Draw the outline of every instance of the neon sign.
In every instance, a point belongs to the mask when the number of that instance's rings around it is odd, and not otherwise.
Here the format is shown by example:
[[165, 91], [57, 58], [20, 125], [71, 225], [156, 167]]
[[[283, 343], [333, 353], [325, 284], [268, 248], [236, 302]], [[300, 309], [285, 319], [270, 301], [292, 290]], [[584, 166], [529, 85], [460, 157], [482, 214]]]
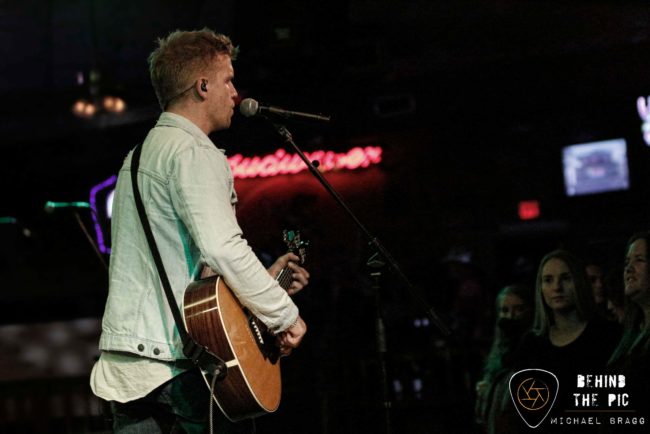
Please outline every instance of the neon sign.
[[[106, 245], [102, 229], [97, 212], [97, 197], [99, 193], [109, 188], [113, 188], [117, 181], [117, 176], [112, 176], [93, 187], [90, 192], [90, 198], [89, 202], [92, 213], [91, 213], [93, 221], [99, 250], [103, 253], [110, 253], [111, 249]], [[112, 212], [112, 200], [113, 191], [111, 191], [108, 196], [111, 200], [110, 206], [107, 202], [107, 215], [110, 220]]]
[[[295, 174], [307, 169], [307, 167], [297, 154], [289, 154], [282, 149], [278, 149], [275, 153], [260, 157], [259, 156], [247, 157], [237, 154], [227, 159], [229, 163], [234, 177], [239, 179]], [[306, 157], [312, 161], [318, 161], [318, 167], [321, 172], [340, 170], [351, 170], [363, 168], [378, 164], [382, 161], [382, 148], [375, 146], [367, 146], [365, 147], [355, 147], [346, 152], [340, 153], [320, 150], [311, 152], [305, 152]], [[112, 204], [117, 176], [112, 176], [91, 188], [89, 202], [99, 250], [103, 253], [110, 253], [112, 249], [107, 245], [99, 218], [110, 220], [112, 216]], [[106, 202], [103, 208], [98, 207], [98, 197], [100, 193]]]
[[643, 122], [641, 130], [642, 130], [644, 140], [647, 145], [650, 146], [650, 97], [645, 98], [640, 96], [637, 100], [637, 110], [640, 117]]
[[[289, 154], [282, 149], [278, 149], [275, 153], [264, 156], [243, 157], [240, 153], [228, 158], [234, 177], [240, 179], [291, 174], [296, 174], [308, 168], [297, 154]], [[331, 151], [321, 151], [305, 152], [306, 157], [310, 160], [319, 162], [318, 168], [322, 172], [346, 169], [351, 170], [368, 167], [380, 163], [382, 158], [382, 148], [373, 146], [355, 147], [344, 153], [338, 153]]]

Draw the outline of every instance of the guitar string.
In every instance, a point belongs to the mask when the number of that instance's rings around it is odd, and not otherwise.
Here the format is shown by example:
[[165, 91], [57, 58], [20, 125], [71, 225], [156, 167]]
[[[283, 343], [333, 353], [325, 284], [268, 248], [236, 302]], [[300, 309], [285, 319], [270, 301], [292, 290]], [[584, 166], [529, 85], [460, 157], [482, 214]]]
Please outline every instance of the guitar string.
[[278, 281], [281, 287], [286, 290], [290, 285], [292, 281], [292, 278], [291, 273], [288, 273], [289, 269], [290, 268], [286, 267], [282, 270], [281, 269], [280, 275], [278, 279]]
[[282, 285], [283, 287], [283, 281], [285, 278], [285, 272], [286, 268], [283, 268], [280, 272], [278, 276], [277, 280], [281, 287]]
[[285, 273], [285, 277], [284, 275], [283, 278], [280, 283], [281, 287], [286, 290], [290, 285], [290, 279], [287, 278]]
[[285, 274], [285, 282], [283, 286], [287, 290], [290, 286], [293, 280], [292, 274], [290, 269], [287, 267], [284, 276]]

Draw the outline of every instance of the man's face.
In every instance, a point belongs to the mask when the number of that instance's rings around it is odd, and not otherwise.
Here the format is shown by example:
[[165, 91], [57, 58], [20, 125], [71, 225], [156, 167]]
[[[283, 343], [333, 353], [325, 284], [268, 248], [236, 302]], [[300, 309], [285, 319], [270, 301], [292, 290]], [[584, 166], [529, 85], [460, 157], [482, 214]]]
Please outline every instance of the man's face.
[[212, 68], [208, 73], [208, 79], [206, 85], [207, 116], [210, 121], [212, 131], [220, 130], [229, 128], [234, 111], [235, 104], [235, 100], [237, 93], [233, 82], [234, 78], [234, 70], [232, 65], [230, 56], [223, 54], [216, 56], [212, 64]]

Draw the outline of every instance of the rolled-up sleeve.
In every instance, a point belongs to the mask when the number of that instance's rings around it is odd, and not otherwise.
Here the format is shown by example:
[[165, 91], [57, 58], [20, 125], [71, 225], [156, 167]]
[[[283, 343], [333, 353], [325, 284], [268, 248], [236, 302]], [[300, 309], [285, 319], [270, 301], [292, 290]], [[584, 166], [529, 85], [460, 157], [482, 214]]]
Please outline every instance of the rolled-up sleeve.
[[169, 180], [172, 203], [199, 249], [207, 265], [223, 277], [241, 302], [246, 307], [274, 332], [285, 330], [295, 321], [298, 315], [298, 309], [286, 292], [268, 273], [243, 237], [231, 202], [231, 186], [232, 178], [225, 155], [215, 148], [198, 144], [183, 150], [175, 155]]

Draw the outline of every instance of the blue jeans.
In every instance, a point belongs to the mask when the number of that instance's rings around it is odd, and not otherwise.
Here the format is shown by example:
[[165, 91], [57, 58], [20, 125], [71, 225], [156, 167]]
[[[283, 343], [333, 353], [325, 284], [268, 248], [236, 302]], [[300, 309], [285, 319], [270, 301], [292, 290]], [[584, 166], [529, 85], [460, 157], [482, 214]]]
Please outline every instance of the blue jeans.
[[[112, 402], [113, 422], [113, 429], [116, 434], [196, 434], [209, 432], [209, 406], [210, 394], [208, 388], [199, 371], [195, 368], [181, 374], [157, 388], [144, 397], [127, 403]], [[215, 403], [213, 410], [214, 417], [213, 421], [214, 433], [218, 434], [233, 433], [250, 434], [255, 432], [254, 421], [250, 420], [236, 423], [230, 422], [221, 412]]]

